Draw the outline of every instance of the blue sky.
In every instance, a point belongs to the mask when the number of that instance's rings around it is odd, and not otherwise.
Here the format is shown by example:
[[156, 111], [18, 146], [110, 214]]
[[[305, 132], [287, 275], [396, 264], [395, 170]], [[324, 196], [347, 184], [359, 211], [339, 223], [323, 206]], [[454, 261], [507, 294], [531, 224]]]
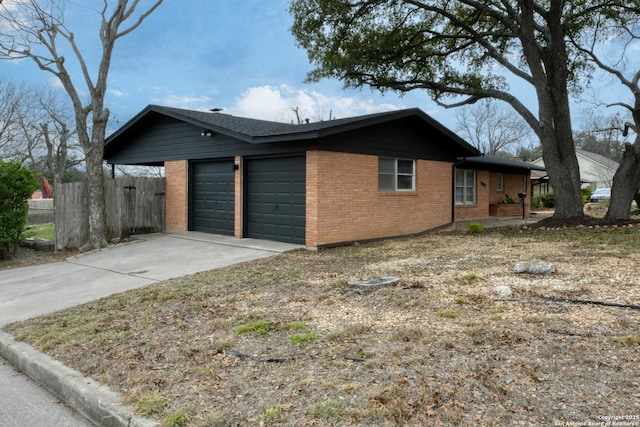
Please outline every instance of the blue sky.
[[[395, 94], [382, 95], [369, 89], [344, 91], [341, 82], [328, 80], [315, 84], [304, 83], [307, 72], [311, 70], [305, 51], [297, 47], [290, 31], [292, 19], [288, 12], [289, 0], [165, 0], [161, 6], [136, 30], [117, 42], [111, 66], [107, 104], [112, 113], [112, 129], [122, 124], [149, 104], [156, 104], [195, 109], [223, 108], [225, 113], [254, 118], [288, 122], [295, 118], [290, 108], [299, 107], [305, 118], [313, 119], [348, 116], [413, 107], [421, 108], [439, 120], [454, 118], [453, 113], [436, 107], [425, 93], [410, 94], [402, 98]], [[83, 6], [90, 4], [100, 5], [102, 1], [84, 0], [80, 2], [67, 2], [66, 26], [75, 32], [88, 63], [97, 65], [99, 48], [96, 29], [98, 24], [96, 11]], [[0, 61], [0, 74], [16, 83], [57, 86], [56, 79], [49, 73], [39, 70], [31, 60]], [[151, 0], [142, 0], [143, 5], [149, 5]]]
[[[382, 95], [367, 88], [360, 90], [344, 90], [341, 82], [326, 80], [316, 84], [303, 83], [307, 72], [311, 70], [305, 51], [298, 48], [290, 31], [292, 19], [288, 12], [289, 0], [167, 0], [136, 30], [118, 41], [111, 66], [107, 104], [112, 113], [111, 130], [117, 128], [149, 104], [156, 104], [195, 109], [223, 108], [225, 113], [254, 118], [290, 122], [294, 117], [291, 108], [298, 107], [305, 118], [316, 120], [332, 116], [337, 118], [417, 106], [453, 130], [456, 126], [455, 110], [446, 110], [435, 105], [425, 92], [415, 91], [402, 97], [392, 93]], [[66, 24], [76, 34], [88, 63], [97, 65], [99, 44], [97, 38], [98, 15], [89, 6], [103, 4], [98, 0], [67, 1]], [[0, 61], [0, 74], [16, 83], [57, 86], [55, 77], [38, 69], [32, 61]], [[610, 79], [594, 81], [593, 90], [597, 98], [601, 88], [612, 85]], [[151, 0], [141, 0], [142, 7], [151, 4]], [[573, 114], [578, 116], [582, 107], [578, 105]]]

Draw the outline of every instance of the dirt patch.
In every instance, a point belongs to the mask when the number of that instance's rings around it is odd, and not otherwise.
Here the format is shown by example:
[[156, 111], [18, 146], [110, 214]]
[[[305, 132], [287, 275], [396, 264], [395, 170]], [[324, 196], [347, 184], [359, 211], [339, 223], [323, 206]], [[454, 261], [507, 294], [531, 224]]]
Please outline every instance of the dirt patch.
[[16, 251], [16, 253], [12, 260], [0, 260], [0, 270], [4, 270], [9, 269], [25, 267], [41, 264], [55, 262], [63, 261], [67, 258], [74, 255], [77, 252], [71, 251], [59, 251], [55, 252], [35, 250], [31, 248], [20, 246]]
[[[640, 383], [636, 374], [639, 360], [640, 314], [640, 279], [638, 275], [640, 226], [594, 227], [582, 224], [578, 229], [563, 226], [490, 230], [478, 235], [445, 233], [310, 252], [304, 250], [196, 275], [126, 293], [7, 328], [11, 332], [68, 365], [120, 391], [142, 413], [158, 419], [189, 419], [186, 425], [203, 426], [272, 425], [295, 426], [355, 425], [359, 426], [432, 425], [453, 426], [554, 425], [603, 421], [603, 417], [628, 416], [640, 424]], [[350, 290], [346, 282], [387, 276], [400, 277], [399, 285], [367, 293]], [[552, 262], [556, 273], [540, 276], [514, 274], [515, 262], [536, 259]], [[492, 291], [499, 285], [509, 286], [514, 294], [505, 300]], [[603, 304], [578, 303], [574, 301], [596, 301]]]

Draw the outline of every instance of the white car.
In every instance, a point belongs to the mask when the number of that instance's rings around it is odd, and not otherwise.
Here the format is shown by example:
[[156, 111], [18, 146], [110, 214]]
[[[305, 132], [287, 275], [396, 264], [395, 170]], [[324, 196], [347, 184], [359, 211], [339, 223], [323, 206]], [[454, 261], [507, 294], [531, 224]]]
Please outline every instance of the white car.
[[590, 202], [594, 203], [603, 202], [610, 200], [611, 196], [611, 188], [598, 188], [592, 193], [590, 198]]

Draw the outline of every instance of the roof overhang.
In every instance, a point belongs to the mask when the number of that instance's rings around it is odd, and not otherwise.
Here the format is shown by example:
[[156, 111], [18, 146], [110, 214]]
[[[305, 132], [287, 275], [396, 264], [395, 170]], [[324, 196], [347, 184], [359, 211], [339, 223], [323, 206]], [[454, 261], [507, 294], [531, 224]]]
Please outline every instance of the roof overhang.
[[516, 160], [503, 158], [498, 156], [488, 155], [481, 155], [483, 156], [467, 157], [459, 160], [457, 167], [462, 168], [478, 169], [487, 170], [495, 172], [507, 173], [526, 174], [530, 173], [532, 171], [547, 171], [544, 167]]
[[422, 123], [430, 129], [434, 129], [457, 146], [457, 155], [477, 156], [481, 154], [478, 150], [450, 130], [418, 108], [414, 108], [332, 120], [297, 125], [236, 117], [226, 114], [180, 109], [155, 105], [149, 105], [108, 137], [105, 141], [105, 155], [111, 150], [117, 150], [118, 145], [130, 140], [130, 136], [143, 129], [160, 116], [168, 117], [192, 125], [205, 131], [209, 131], [230, 137], [251, 144], [260, 144], [318, 139], [350, 131], [403, 119], [414, 118]]

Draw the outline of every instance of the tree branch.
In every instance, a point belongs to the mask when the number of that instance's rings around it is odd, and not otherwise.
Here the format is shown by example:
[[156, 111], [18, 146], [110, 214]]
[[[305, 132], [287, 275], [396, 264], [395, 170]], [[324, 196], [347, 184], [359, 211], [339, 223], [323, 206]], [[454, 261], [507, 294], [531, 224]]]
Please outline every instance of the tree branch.
[[[141, 25], [144, 20], [160, 6], [163, 0], [157, 0], [147, 11], [140, 15], [137, 21], [132, 25], [116, 34], [115, 38], [119, 38], [131, 32]], [[125, 18], [122, 20], [124, 21], [129, 18], [138, 4], [139, 0], [135, 0], [134, 3], [129, 10], [125, 14]]]
[[[486, 37], [487, 34], [479, 33], [473, 26], [476, 22], [470, 24], [444, 8], [437, 7], [434, 2], [427, 3], [415, 0], [404, 0], [404, 3], [413, 5], [423, 10], [433, 12], [445, 18], [451, 22], [453, 26], [463, 30], [469, 35], [463, 36], [461, 32], [458, 33], [459, 37], [468, 39], [473, 44], [479, 44], [484, 48], [488, 55], [513, 74], [518, 77], [529, 83], [533, 83], [532, 76], [528, 74], [516, 66], [491, 44], [491, 37]], [[499, 13], [495, 10], [489, 9], [486, 4], [471, 0], [462, 0], [461, 2], [492, 17], [503, 24], [507, 28], [511, 28], [511, 33], [501, 33], [503, 38], [512, 38], [514, 41], [517, 37], [518, 28], [514, 24], [519, 20], [516, 20], [517, 16], [506, 16]]]

